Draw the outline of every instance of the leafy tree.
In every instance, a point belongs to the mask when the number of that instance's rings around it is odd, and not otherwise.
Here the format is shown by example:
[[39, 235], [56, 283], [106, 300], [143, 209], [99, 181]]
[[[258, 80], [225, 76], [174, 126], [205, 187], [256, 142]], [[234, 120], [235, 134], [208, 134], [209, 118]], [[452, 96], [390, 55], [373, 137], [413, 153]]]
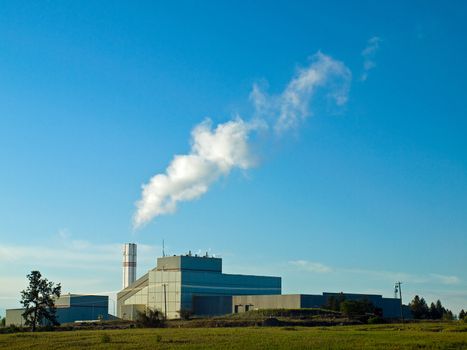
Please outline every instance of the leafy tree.
[[56, 310], [54, 302], [54, 298], [58, 298], [61, 293], [61, 284], [56, 285], [45, 278], [44, 279], [39, 271], [30, 271], [32, 272], [26, 276], [29, 280], [29, 287], [21, 292], [21, 302], [25, 310], [22, 315], [25, 320], [25, 324], [31, 326], [34, 333], [38, 324], [39, 326], [45, 320], [54, 326], [59, 324], [56, 318]]
[[343, 301], [340, 305], [340, 311], [346, 315], [349, 316], [364, 315], [368, 313], [374, 313], [375, 309], [374, 305], [370, 301], [365, 299], [366, 300], [349, 300]]
[[3, 327], [5, 327], [6, 322], [6, 318], [4, 317], [2, 318], [1, 318], [0, 322], [0, 326]]
[[344, 302], [345, 301], [345, 297], [344, 293], [340, 292], [337, 296], [332, 295], [327, 298], [326, 303], [327, 304], [323, 305], [323, 308], [330, 310], [336, 311], [340, 311], [340, 307], [343, 301]]

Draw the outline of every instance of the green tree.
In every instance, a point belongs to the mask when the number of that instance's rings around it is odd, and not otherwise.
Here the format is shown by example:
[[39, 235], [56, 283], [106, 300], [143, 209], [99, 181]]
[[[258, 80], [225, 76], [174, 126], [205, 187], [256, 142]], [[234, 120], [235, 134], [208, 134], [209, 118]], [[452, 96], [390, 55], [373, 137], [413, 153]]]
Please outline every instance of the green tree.
[[429, 315], [430, 315], [430, 319], [440, 319], [441, 317], [443, 315], [439, 313], [438, 308], [437, 308], [435, 303], [432, 302], [430, 306]]
[[54, 298], [58, 298], [61, 293], [61, 284], [56, 285], [43, 277], [39, 271], [30, 271], [32, 272], [26, 276], [29, 280], [29, 287], [21, 292], [21, 302], [25, 310], [22, 315], [25, 320], [25, 324], [31, 326], [33, 333], [36, 329], [37, 325], [41, 325], [44, 320], [53, 325], [57, 325], [59, 324], [56, 318], [56, 310], [54, 302]]
[[1, 318], [0, 322], [0, 326], [3, 327], [5, 327], [6, 323], [6, 318], [4, 317], [2, 318]]
[[441, 301], [438, 299], [436, 303], [437, 317], [438, 315], [437, 319], [441, 319], [445, 313], [446, 311], [444, 307], [442, 305]]
[[445, 313], [444, 311], [442, 318], [444, 320], [450, 320], [448, 321], [454, 320], [454, 316], [451, 310], [445, 309]]
[[466, 316], [466, 314], [464, 310], [462, 309], [459, 314], [458, 319], [460, 320], [464, 320], [464, 319]]
[[345, 301], [345, 297], [344, 293], [340, 292], [342, 293], [337, 294], [337, 296], [332, 295], [327, 298], [326, 300], [326, 304], [323, 305], [323, 309], [324, 308], [329, 310], [340, 311], [340, 305]]
[[348, 316], [351, 316], [364, 315], [368, 313], [374, 313], [375, 309], [374, 305], [368, 300], [364, 299], [366, 300], [347, 300], [343, 301], [340, 305], [340, 311], [344, 314]]
[[424, 298], [420, 298], [417, 294], [411, 302], [410, 302], [409, 306], [411, 310], [412, 314], [415, 319], [424, 319], [429, 318], [430, 314], [430, 311], [426, 302]]

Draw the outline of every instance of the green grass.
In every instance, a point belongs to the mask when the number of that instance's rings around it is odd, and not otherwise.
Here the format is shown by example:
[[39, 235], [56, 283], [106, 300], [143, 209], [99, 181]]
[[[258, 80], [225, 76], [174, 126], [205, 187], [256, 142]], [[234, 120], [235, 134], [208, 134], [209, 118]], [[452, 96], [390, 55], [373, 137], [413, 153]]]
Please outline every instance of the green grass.
[[236, 328], [184, 328], [105, 330], [95, 330], [31, 333], [0, 334], [0, 349], [84, 349], [88, 350], [95, 349], [467, 349], [467, 325], [454, 322], [452, 323], [434, 323], [349, 326], [321, 327], [284, 327], [280, 328], [260, 327]]

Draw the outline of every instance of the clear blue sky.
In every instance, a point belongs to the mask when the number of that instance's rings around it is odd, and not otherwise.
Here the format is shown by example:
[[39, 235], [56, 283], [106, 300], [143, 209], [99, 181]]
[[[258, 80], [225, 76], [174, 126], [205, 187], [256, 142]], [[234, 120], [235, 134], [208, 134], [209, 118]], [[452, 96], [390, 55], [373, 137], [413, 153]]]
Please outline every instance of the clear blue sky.
[[[438, 298], [455, 312], [467, 307], [467, 19], [467, 4], [463, 1], [367, 1], [295, 1], [185, 2], [59, 1], [37, 2], [1, 1], [0, 10], [0, 309], [19, 305], [17, 299], [28, 272], [37, 268], [53, 281], [62, 282], [65, 292], [88, 293], [119, 291], [121, 283], [119, 244], [132, 240], [140, 244], [139, 276], [155, 264], [163, 237], [169, 254], [200, 250], [222, 255], [226, 272], [282, 275], [284, 293], [320, 293], [324, 291], [369, 292], [392, 296], [394, 281], [402, 280], [406, 301], [418, 293], [430, 302]], [[270, 94], [280, 94], [297, 71], [318, 51], [342, 62], [353, 74], [347, 103], [336, 112], [333, 108], [320, 108], [319, 101], [310, 102], [313, 115], [292, 132], [257, 143], [253, 150], [259, 161], [254, 168], [233, 171], [213, 184], [205, 195], [179, 205], [175, 213], [158, 217], [142, 228], [133, 232], [131, 220], [144, 183], [157, 173], [163, 173], [175, 154], [186, 154], [190, 149], [190, 131], [208, 116], [216, 124], [228, 121], [238, 113], [247, 119], [252, 109], [249, 97], [253, 84], [267, 85]], [[372, 38], [379, 38], [379, 45], [368, 58], [362, 53]], [[368, 69], [363, 68], [366, 59], [372, 61]]]

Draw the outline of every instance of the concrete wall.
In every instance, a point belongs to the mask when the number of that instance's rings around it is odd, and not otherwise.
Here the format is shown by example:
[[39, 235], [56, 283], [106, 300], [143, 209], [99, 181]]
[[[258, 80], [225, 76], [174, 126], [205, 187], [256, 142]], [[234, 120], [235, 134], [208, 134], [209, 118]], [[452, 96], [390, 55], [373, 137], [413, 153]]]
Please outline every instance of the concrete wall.
[[127, 320], [136, 320], [137, 318], [138, 312], [145, 312], [146, 308], [146, 305], [140, 304], [134, 304], [132, 305], [123, 305], [120, 310], [121, 314], [119, 318]]
[[[146, 306], [148, 305], [147, 294], [146, 295], [146, 300], [142, 297], [143, 293], [137, 294], [149, 286], [149, 275], [150, 271], [138, 279], [132, 284], [118, 293], [117, 294], [117, 317], [124, 319], [134, 320], [131, 315], [135, 314], [132, 312], [126, 312], [123, 310], [124, 306], [135, 304], [143, 304]], [[138, 297], [131, 298], [136, 295]]]
[[177, 270], [173, 271], [159, 270], [152, 270], [149, 274], [148, 303], [147, 303], [148, 307], [159, 310], [165, 314], [167, 314], [167, 318], [171, 319], [179, 317], [179, 312], [181, 308], [180, 304], [181, 300], [181, 278], [182, 272]]
[[301, 295], [246, 295], [244, 296], [232, 296], [232, 306], [231, 313], [239, 313], [251, 310], [268, 309], [279, 309], [283, 308], [290, 309], [296, 309], [301, 308]]
[[22, 316], [23, 311], [24, 313], [24, 309], [7, 309], [6, 312], [6, 323], [5, 321], [6, 326], [14, 325], [19, 326], [25, 325], [24, 324], [24, 319]]

